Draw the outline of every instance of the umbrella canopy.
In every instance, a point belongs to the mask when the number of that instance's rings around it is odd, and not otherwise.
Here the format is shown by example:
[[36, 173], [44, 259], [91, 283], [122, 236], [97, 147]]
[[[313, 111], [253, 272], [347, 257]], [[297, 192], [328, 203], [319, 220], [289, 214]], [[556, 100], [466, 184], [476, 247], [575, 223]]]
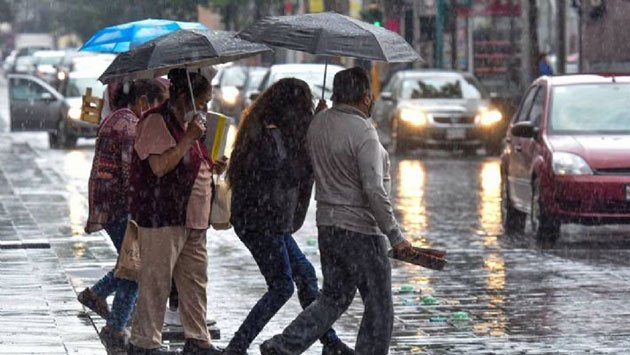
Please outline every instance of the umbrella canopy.
[[263, 44], [253, 43], [237, 38], [234, 32], [203, 30], [179, 30], [153, 40], [124, 53], [119, 54], [98, 80], [105, 83], [115, 80], [126, 80], [142, 78], [151, 78], [166, 75], [171, 68], [194, 68], [229, 62], [272, 50]]
[[158, 37], [180, 29], [190, 29], [207, 30], [206, 26], [197, 22], [187, 22], [158, 19], [148, 19], [137, 21], [104, 28], [96, 32], [78, 51], [85, 51], [115, 53], [121, 53]]
[[369, 60], [383, 61], [391, 63], [416, 61], [421, 59], [417, 52], [397, 33], [333, 12], [319, 13], [287, 16], [267, 17], [253, 24], [237, 35], [242, 38], [254, 42], [327, 56], [346, 56]]

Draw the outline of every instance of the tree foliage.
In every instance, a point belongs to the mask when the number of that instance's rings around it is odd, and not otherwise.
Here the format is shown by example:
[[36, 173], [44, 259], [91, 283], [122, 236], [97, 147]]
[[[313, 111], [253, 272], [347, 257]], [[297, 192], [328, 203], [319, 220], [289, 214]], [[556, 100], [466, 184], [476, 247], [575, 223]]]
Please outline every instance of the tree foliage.
[[156, 18], [186, 21], [197, 21], [197, 5], [207, 5], [208, 0], [104, 0], [55, 0], [58, 6], [56, 15], [57, 27], [62, 29], [66, 32], [75, 32], [84, 40], [90, 37], [93, 33], [102, 28], [122, 23], [150, 18]]

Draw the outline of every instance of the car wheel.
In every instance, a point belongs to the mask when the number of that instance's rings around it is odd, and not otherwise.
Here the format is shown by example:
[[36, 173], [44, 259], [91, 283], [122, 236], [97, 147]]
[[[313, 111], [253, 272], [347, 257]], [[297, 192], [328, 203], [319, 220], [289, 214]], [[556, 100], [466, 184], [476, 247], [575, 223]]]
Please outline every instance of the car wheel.
[[51, 148], [56, 149], [68, 149], [76, 147], [77, 142], [78, 138], [70, 133], [68, 129], [66, 120], [62, 118], [58, 121], [57, 128], [55, 132], [49, 132], [49, 143]]
[[535, 179], [532, 186], [532, 195], [530, 221], [536, 240], [543, 243], [555, 243], [559, 237], [561, 225], [559, 221], [545, 211], [545, 207], [542, 201], [539, 181]]
[[523, 233], [525, 227], [527, 214], [514, 208], [511, 203], [509, 188], [509, 185], [507, 181], [507, 177], [504, 177], [502, 182], [501, 199], [501, 203], [502, 223], [504, 231], [508, 234], [519, 233]]

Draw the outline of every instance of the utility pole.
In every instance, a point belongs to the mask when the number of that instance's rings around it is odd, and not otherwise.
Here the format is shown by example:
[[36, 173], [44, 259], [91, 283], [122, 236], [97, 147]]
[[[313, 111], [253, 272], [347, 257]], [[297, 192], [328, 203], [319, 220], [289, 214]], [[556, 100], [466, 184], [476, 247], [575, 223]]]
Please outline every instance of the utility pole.
[[566, 8], [566, 0], [558, 0], [558, 9], [559, 13], [558, 20], [558, 50], [557, 54], [558, 74], [566, 74]]
[[443, 68], [443, 58], [444, 36], [444, 20], [445, 15], [444, 13], [445, 7], [444, 0], [436, 0], [436, 18], [435, 41], [435, 66], [438, 68]]

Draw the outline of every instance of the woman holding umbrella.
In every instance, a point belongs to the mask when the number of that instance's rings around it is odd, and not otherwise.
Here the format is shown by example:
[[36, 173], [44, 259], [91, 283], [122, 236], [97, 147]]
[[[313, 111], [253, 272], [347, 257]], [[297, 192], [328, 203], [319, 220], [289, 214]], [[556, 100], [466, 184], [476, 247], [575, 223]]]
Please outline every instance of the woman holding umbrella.
[[[188, 73], [186, 69], [172, 69], [168, 74], [171, 84], [169, 100], [159, 107], [146, 113], [138, 125], [131, 168], [131, 184], [132, 188], [130, 210], [132, 218], [138, 225], [141, 266], [138, 275], [139, 296], [134, 315], [129, 354], [141, 354], [158, 352], [161, 344], [161, 333], [167, 299], [171, 289], [171, 278], [175, 279], [179, 292], [179, 311], [186, 339], [184, 354], [220, 354], [221, 350], [212, 345], [206, 324], [207, 298], [206, 294], [207, 274], [206, 231], [209, 225], [212, 173], [220, 173], [225, 167], [225, 161], [212, 162], [204, 145], [198, 140], [206, 130], [195, 112], [205, 110], [212, 93], [210, 81], [215, 72], [204, 71]], [[191, 103], [190, 90], [194, 98]]]
[[[234, 146], [227, 175], [232, 191], [232, 223], [238, 236], [251, 253], [266, 281], [268, 290], [252, 309], [225, 350], [224, 354], [235, 355], [245, 354], [248, 347], [268, 322], [292, 296], [296, 283], [300, 304], [305, 308], [316, 299], [319, 293], [316, 274], [312, 264], [308, 261], [292, 236], [303, 224], [310, 199], [313, 182], [312, 170], [305, 146], [306, 133], [313, 116], [313, 106], [312, 95], [308, 86], [304, 81], [287, 77], [278, 81], [265, 91], [243, 115]], [[320, 339], [324, 346], [323, 354], [339, 355], [354, 354], [337, 336], [331, 328]]]
[[[167, 95], [166, 85], [156, 79], [140, 79], [120, 86], [117, 94], [115, 103], [120, 109], [114, 111], [105, 119], [99, 128], [95, 148], [95, 152], [89, 182], [89, 214], [85, 231], [90, 234], [103, 229], [107, 232], [118, 252], [120, 250], [128, 219], [129, 169], [136, 125], [143, 112], [162, 103]], [[78, 301], [107, 320], [106, 325], [101, 332], [101, 337], [108, 348], [124, 347], [127, 337], [124, 330], [130, 318], [137, 297], [137, 285], [133, 281], [116, 278], [112, 270], [91, 287], [78, 294]], [[115, 294], [111, 312], [109, 311], [106, 299], [111, 293]]]

